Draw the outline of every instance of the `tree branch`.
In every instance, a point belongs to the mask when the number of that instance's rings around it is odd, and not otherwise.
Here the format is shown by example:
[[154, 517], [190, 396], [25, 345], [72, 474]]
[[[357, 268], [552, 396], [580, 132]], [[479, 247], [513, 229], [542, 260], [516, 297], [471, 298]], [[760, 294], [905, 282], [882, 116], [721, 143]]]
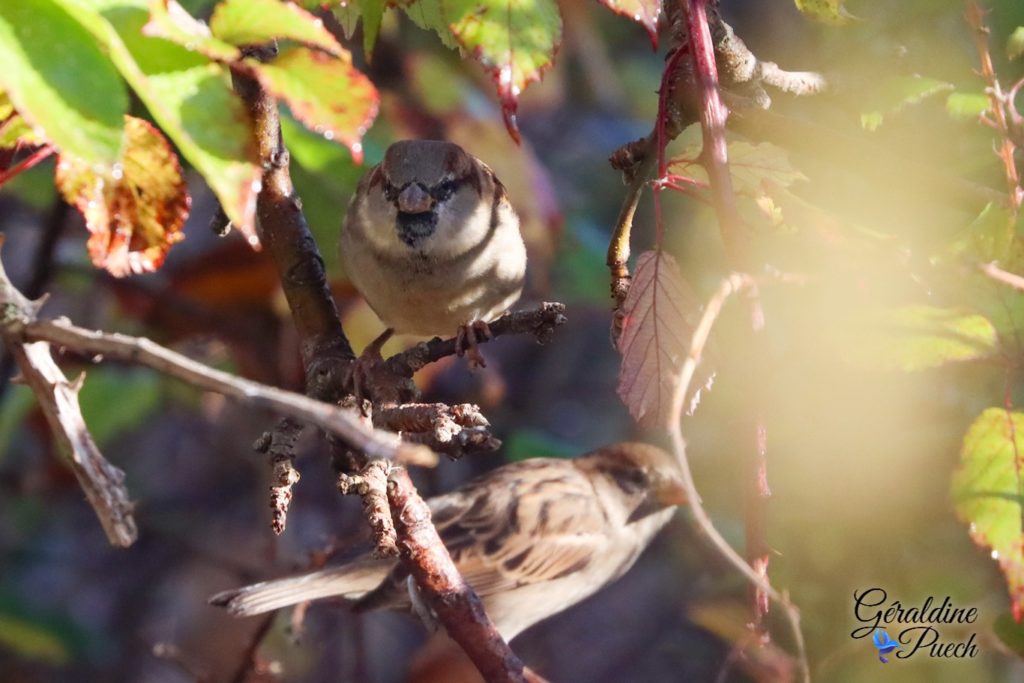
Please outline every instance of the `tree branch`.
[[146, 366], [200, 388], [218, 393], [255, 408], [270, 410], [320, 428], [339, 437], [349, 446], [362, 451], [371, 457], [384, 458], [411, 464], [428, 465], [436, 462], [436, 456], [424, 447], [405, 443], [396, 435], [364, 426], [354, 413], [304, 395], [268, 386], [214, 369], [162, 346], [150, 340], [117, 333], [108, 333], [80, 328], [65, 319], [32, 321], [24, 325], [21, 335], [23, 340], [51, 342], [87, 354], [96, 354]]
[[44, 340], [27, 344], [22, 331], [32, 324], [44, 300], [31, 302], [14, 287], [0, 262], [0, 306], [2, 310], [0, 321], [0, 336], [21, 371], [23, 380], [32, 390], [49, 425], [59, 449], [65, 457], [102, 526], [111, 544], [122, 547], [130, 546], [137, 539], [137, 528], [132, 514], [133, 506], [124, 483], [124, 473], [106, 460], [95, 444], [85, 424], [78, 401], [78, 395], [85, 375], [70, 383], [52, 358], [49, 345]]
[[[236, 71], [233, 75], [234, 87], [245, 103], [252, 118], [258, 151], [264, 170], [256, 211], [259, 237], [277, 267], [282, 285], [299, 337], [308, 395], [325, 400], [336, 400], [342, 396], [348, 377], [350, 365], [355, 356], [342, 328], [335, 303], [329, 291], [323, 260], [306, 222], [299, 198], [295, 195], [289, 171], [289, 155], [282, 141], [278, 104], [251, 76]], [[277, 52], [263, 48], [256, 56], [268, 58]]]
[[459, 573], [431, 521], [429, 508], [416, 492], [406, 471], [395, 467], [388, 478], [388, 498], [397, 535], [400, 556], [430, 606], [452, 639], [460, 645], [488, 683], [524, 683], [528, 680], [523, 663], [508, 646], [486, 613], [479, 598]]

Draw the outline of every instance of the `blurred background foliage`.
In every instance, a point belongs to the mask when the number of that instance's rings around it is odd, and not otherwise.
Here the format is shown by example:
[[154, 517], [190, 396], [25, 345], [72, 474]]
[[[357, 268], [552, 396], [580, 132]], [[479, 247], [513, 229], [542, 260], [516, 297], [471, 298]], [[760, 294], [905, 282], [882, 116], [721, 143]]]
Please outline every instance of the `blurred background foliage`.
[[[771, 580], [799, 605], [815, 680], [1007, 681], [1024, 679], [1024, 666], [1009, 650], [1014, 638], [1004, 577], [954, 514], [949, 489], [964, 432], [982, 408], [1024, 398], [1002, 362], [960, 364], [912, 373], [856, 362], [858, 316], [878, 306], [962, 301], [966, 280], [935, 260], [986, 206], [984, 188], [1005, 189], [990, 130], [976, 123], [983, 89], [961, 1], [847, 2], [857, 20], [841, 28], [810, 23], [788, 0], [722, 0], [722, 13], [757, 56], [789, 69], [821, 71], [840, 86], [831, 94], [799, 99], [776, 94], [770, 114], [747, 113], [732, 122], [741, 134], [777, 144], [805, 177], [778, 204], [812, 229], [775, 228], [757, 233], [757, 249], [772, 266], [813, 275], [807, 286], [764, 291], [770, 357], [751, 364], [744, 354], [750, 333], [743, 306], [729, 308], [715, 335], [718, 381], [685, 427], [697, 481], [717, 525], [736, 546], [742, 546], [744, 473], [754, 440], [750, 406], [760, 405], [769, 430]], [[305, 566], [325, 555], [345, 554], [364, 533], [357, 503], [338, 497], [321, 440], [307, 434], [288, 531], [276, 540], [268, 528], [269, 469], [250, 445], [274, 421], [139, 369], [66, 356], [70, 368], [88, 370], [82, 410], [102, 450], [122, 469], [139, 504], [140, 541], [127, 551], [110, 548], [71, 476], [61, 465], [28, 389], [5, 382], [0, 407], [0, 681], [102, 681], [273, 680], [273, 661], [286, 681], [397, 681], [405, 677], [425, 636], [415, 620], [397, 615], [356, 616], [329, 604], [310, 608], [299, 637], [278, 614], [259, 654], [265, 671], [240, 672], [247, 648], [265, 623], [233, 620], [205, 603], [215, 591]], [[488, 370], [471, 374], [461, 362], [442, 362], [417, 377], [430, 400], [480, 403], [506, 445], [498, 454], [415, 473], [423, 492], [440, 492], [507, 459], [577, 453], [639, 434], [614, 392], [619, 359], [610, 345], [605, 249], [625, 188], [605, 159], [622, 144], [648, 134], [654, 121], [664, 52], [652, 52], [643, 29], [587, 1], [562, 0], [565, 32], [555, 67], [520, 102], [521, 147], [509, 140], [487, 75], [396, 12], [386, 13], [371, 63], [362, 60], [359, 32], [349, 41], [358, 65], [381, 91], [381, 114], [363, 142], [367, 165], [354, 165], [348, 150], [284, 118], [294, 180], [327, 266], [348, 334], [359, 350], [382, 326], [346, 281], [335, 252], [336, 235], [355, 182], [395, 138], [444, 136], [493, 165], [523, 217], [532, 261], [527, 300], [566, 301], [570, 321], [544, 349], [525, 339], [502, 339], [486, 348]], [[188, 171], [194, 206], [184, 235], [159, 272], [119, 281], [90, 266], [81, 217], [57, 201], [51, 161], [23, 174], [0, 191], [5, 263], [17, 285], [34, 284], [53, 295], [45, 313], [67, 315], [81, 325], [146, 335], [219, 367], [296, 389], [302, 374], [293, 331], [272, 264], [235, 234], [219, 240], [206, 229], [216, 203], [196, 172]], [[771, 680], [772, 658], [728, 659], [749, 615], [746, 583], [695, 536], [683, 513], [626, 578], [594, 598], [524, 634], [513, 644], [527, 662], [554, 681], [713, 681], [729, 663], [723, 680]], [[881, 666], [869, 641], [853, 639], [852, 593], [875, 585], [909, 605], [934, 595], [979, 608], [978, 624], [941, 629], [946, 640], [977, 635], [980, 656], [967, 660], [912, 659]], [[682, 195], [665, 193], [668, 241], [687, 279], [703, 296], [727, 269], [711, 209]], [[1007, 84], [1024, 75], [1024, 61], [1008, 62], [1002, 45], [1024, 18], [1024, 3], [988, 2], [996, 70]], [[651, 205], [643, 201], [633, 250], [652, 243]], [[197, 17], [210, 10], [206, 0], [181, 2]], [[791, 649], [785, 628], [775, 628], [779, 647]], [[420, 671], [416, 680], [452, 680], [445, 675]]]

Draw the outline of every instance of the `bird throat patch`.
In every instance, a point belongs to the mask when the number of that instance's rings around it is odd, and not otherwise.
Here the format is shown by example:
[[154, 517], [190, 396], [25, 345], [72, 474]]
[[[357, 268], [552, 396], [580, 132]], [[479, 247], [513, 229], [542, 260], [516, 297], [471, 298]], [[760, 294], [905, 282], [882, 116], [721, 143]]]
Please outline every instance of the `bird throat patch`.
[[438, 217], [434, 210], [421, 213], [409, 213], [399, 212], [397, 218], [397, 231], [400, 240], [411, 248], [418, 248], [426, 238], [430, 237], [435, 231], [437, 227]]

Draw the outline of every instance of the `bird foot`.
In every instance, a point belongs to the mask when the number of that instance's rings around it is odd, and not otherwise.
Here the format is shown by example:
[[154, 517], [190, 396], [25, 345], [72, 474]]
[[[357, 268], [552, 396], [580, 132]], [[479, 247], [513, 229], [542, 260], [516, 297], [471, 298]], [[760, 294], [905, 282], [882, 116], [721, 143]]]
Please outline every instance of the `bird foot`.
[[367, 405], [371, 398], [369, 389], [375, 368], [383, 361], [381, 350], [383, 346], [391, 337], [394, 333], [394, 329], [388, 328], [368, 345], [360, 356], [353, 362], [351, 375], [353, 392], [363, 414], [367, 416]]
[[494, 336], [486, 322], [482, 320], [477, 320], [458, 327], [455, 346], [456, 354], [460, 357], [465, 355], [468, 359], [471, 367], [478, 368], [486, 367], [486, 362], [478, 347], [480, 340], [491, 340]]

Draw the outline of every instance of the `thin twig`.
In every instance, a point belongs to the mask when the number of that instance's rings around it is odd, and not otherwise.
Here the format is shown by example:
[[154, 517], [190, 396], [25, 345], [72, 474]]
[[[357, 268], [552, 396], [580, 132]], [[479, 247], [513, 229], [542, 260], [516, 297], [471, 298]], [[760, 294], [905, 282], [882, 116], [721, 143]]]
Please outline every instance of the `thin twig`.
[[265, 385], [217, 370], [146, 339], [117, 333], [108, 333], [80, 328], [65, 319], [35, 321], [25, 325], [22, 335], [25, 340], [52, 342], [88, 354], [96, 354], [129, 362], [141, 364], [200, 388], [218, 393], [252, 407], [269, 410], [319, 427], [341, 438], [348, 446], [365, 452], [368, 456], [415, 464], [436, 461], [436, 457], [424, 447], [405, 443], [396, 435], [367, 427], [361, 423], [354, 413], [300, 394]]
[[703, 506], [689, 466], [681, 425], [686, 396], [713, 326], [727, 299], [738, 292], [756, 287], [757, 283], [750, 275], [734, 273], [723, 280], [708, 302], [693, 335], [687, 356], [679, 372], [673, 398], [669, 431], [674, 453], [681, 467], [683, 483], [687, 493], [688, 505], [699, 528], [709, 539], [718, 552], [749, 581], [783, 609], [790, 624], [796, 646], [803, 681], [810, 682], [810, 673], [800, 621], [799, 612], [786, 595], [781, 594], [773, 587], [735, 551], [717, 530]]
[[989, 277], [996, 281], [1014, 288], [1018, 290], [1024, 291], [1024, 277], [1004, 270], [998, 266], [996, 262], [979, 264], [979, 269]]
[[[508, 334], [532, 334], [541, 345], [548, 341], [556, 328], [564, 324], [567, 320], [564, 314], [565, 307], [562, 303], [544, 302], [538, 308], [507, 313], [488, 325], [493, 339]], [[426, 365], [456, 353], [456, 337], [443, 339], [436, 337], [429, 341], [418, 344], [410, 349], [390, 357], [383, 364], [386, 370], [396, 376], [409, 378], [416, 372]], [[488, 339], [481, 339], [478, 343], [485, 343]]]
[[387, 496], [388, 476], [391, 470], [391, 464], [386, 460], [374, 459], [368, 462], [357, 475], [340, 474], [338, 481], [338, 489], [344, 495], [355, 494], [362, 498], [364, 514], [373, 532], [376, 556], [381, 557], [393, 556], [398, 554], [396, 533]]

